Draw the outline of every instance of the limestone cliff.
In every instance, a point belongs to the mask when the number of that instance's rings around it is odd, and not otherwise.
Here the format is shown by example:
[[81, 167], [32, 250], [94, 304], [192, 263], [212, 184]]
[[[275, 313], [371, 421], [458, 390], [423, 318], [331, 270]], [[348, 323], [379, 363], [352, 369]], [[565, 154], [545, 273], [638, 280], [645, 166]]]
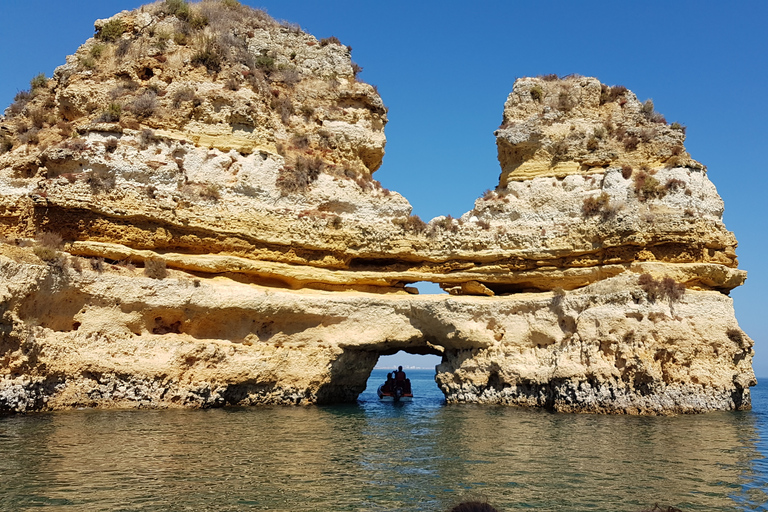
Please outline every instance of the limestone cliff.
[[[443, 355], [436, 377], [449, 402], [478, 402], [541, 406], [566, 411], [645, 413], [689, 412], [750, 407], [752, 341], [739, 329], [727, 292], [743, 283], [747, 274], [737, 268], [735, 238], [722, 223], [723, 204], [704, 168], [684, 151], [685, 128], [667, 121], [624, 87], [607, 87], [594, 78], [554, 76], [518, 79], [505, 105], [502, 125], [497, 132], [501, 181], [460, 218], [439, 217], [427, 223], [412, 215], [409, 202], [372, 179], [384, 156], [386, 109], [375, 88], [357, 80], [349, 49], [334, 38], [321, 40], [231, 0], [206, 0], [196, 4], [168, 0], [96, 22], [96, 33], [48, 79], [37, 77], [0, 118], [0, 296], [0, 410], [18, 411], [87, 406], [202, 406], [268, 403], [321, 403], [355, 400], [378, 356], [402, 350]], [[411, 282], [437, 282], [451, 295], [417, 296]]]

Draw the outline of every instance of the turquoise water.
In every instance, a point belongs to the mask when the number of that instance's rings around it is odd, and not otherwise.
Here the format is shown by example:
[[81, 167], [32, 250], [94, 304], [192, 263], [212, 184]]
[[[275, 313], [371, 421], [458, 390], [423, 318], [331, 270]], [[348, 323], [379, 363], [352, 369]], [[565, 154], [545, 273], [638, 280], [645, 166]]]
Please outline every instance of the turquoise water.
[[0, 417], [0, 510], [105, 510], [142, 511], [271, 510], [290, 511], [317, 510], [443, 510], [465, 498], [484, 498], [503, 510], [570, 511], [637, 511], [658, 502], [688, 511], [765, 510], [768, 499], [768, 394], [761, 386], [753, 390], [754, 411], [671, 417], [635, 417], [558, 414], [496, 406], [446, 406], [433, 380], [434, 371], [410, 371], [416, 400], [404, 404], [379, 403], [374, 392], [387, 371], [375, 370], [357, 405], [297, 408], [273, 407], [202, 410], [76, 411]]

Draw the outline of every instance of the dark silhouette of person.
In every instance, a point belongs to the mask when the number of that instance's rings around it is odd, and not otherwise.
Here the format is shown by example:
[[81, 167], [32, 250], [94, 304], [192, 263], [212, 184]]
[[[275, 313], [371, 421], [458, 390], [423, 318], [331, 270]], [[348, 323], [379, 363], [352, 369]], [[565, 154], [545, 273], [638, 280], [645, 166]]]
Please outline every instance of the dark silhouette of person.
[[449, 512], [500, 512], [499, 510], [489, 504], [485, 502], [473, 501], [467, 501], [459, 504], [451, 508]]
[[396, 382], [401, 383], [405, 381], [406, 379], [406, 375], [404, 371], [403, 370], [402, 366], [399, 366], [397, 371], [395, 373], [395, 378]]

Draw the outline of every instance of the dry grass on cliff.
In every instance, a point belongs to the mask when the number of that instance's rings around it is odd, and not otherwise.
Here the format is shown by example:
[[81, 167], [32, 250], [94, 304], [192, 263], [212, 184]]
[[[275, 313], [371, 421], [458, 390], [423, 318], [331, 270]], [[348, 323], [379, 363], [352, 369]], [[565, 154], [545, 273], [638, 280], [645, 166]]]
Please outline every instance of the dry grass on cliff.
[[168, 274], [167, 272], [165, 260], [158, 257], [150, 258], [144, 261], [145, 266], [144, 271], [144, 275], [153, 279], [162, 279], [166, 278]]
[[675, 301], [679, 300], [684, 296], [686, 289], [685, 285], [681, 283], [677, 283], [672, 277], [665, 277], [659, 280], [655, 279], [649, 274], [641, 274], [638, 280], [638, 284], [646, 293], [650, 301], [655, 301], [667, 298], [671, 301]]

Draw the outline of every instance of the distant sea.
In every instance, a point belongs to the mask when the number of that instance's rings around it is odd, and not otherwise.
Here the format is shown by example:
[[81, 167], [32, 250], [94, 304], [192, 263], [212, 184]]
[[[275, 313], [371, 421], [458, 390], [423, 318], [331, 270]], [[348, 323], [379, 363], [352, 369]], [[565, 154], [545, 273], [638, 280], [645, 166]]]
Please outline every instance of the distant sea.
[[637, 511], [657, 504], [692, 511], [767, 510], [768, 499], [768, 387], [753, 388], [753, 411], [667, 417], [643, 417], [558, 414], [500, 406], [446, 405], [434, 381], [434, 370], [408, 370], [416, 397], [412, 403], [380, 403], [374, 391], [389, 370], [376, 369], [357, 404], [339, 406], [234, 408], [203, 410], [84, 410], [0, 417], [0, 510], [175, 511], [269, 510], [274, 511], [442, 511], [465, 499], [482, 499], [505, 511]]

